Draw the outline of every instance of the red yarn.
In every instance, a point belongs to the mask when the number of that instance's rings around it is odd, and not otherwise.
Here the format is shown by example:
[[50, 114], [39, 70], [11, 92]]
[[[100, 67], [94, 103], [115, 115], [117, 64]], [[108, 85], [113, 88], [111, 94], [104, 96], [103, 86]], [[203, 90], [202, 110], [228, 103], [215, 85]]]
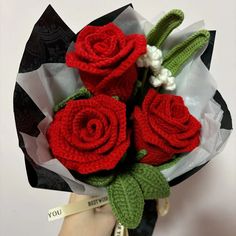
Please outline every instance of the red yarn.
[[136, 61], [138, 57], [146, 52], [146, 39], [144, 35], [139, 34], [125, 35], [117, 26], [112, 23], [102, 26], [86, 26], [78, 35], [75, 45], [75, 50], [66, 54], [66, 62], [68, 66], [78, 68], [80, 73], [81, 78], [86, 87], [94, 94], [106, 94], [112, 96], [117, 96], [122, 100], [126, 101], [131, 96], [135, 82], [137, 78], [137, 74]]
[[150, 89], [147, 94], [142, 104], [142, 108], [135, 107], [134, 114], [134, 125], [135, 145], [137, 150], [146, 149], [148, 154], [139, 161], [141, 162], [154, 165], [159, 165], [171, 159], [175, 154], [189, 152], [199, 145], [200, 141], [200, 130], [201, 126], [198, 120], [189, 113], [188, 109], [184, 104], [182, 97], [168, 94], [159, 94], [154, 89]]
[[49, 145], [54, 156], [61, 161], [63, 165], [69, 169], [75, 170], [82, 174], [87, 174], [103, 170], [108, 170], [113, 169], [122, 158], [126, 151], [130, 143], [130, 138], [127, 133], [126, 124], [126, 106], [125, 104], [105, 95], [99, 95], [89, 99], [73, 100], [68, 102], [65, 108], [56, 113], [55, 117], [48, 130], [47, 134]]

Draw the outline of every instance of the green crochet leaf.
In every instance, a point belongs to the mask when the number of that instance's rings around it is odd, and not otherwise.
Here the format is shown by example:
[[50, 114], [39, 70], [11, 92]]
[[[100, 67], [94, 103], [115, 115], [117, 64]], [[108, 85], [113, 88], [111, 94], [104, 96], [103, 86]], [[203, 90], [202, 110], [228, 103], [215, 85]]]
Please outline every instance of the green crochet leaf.
[[142, 149], [138, 151], [136, 155], [136, 159], [139, 160], [141, 160], [146, 154], [147, 156], [147, 150], [146, 149]]
[[89, 184], [97, 187], [105, 187], [109, 185], [113, 180], [115, 177], [115, 176], [111, 174], [109, 175], [101, 175], [95, 174], [97, 175], [93, 175], [87, 176], [85, 180], [84, 181]]
[[196, 32], [184, 41], [179, 44], [169, 51], [165, 57], [164, 56], [163, 66], [171, 71], [173, 76], [176, 76], [178, 73], [182, 68], [187, 61], [199, 50], [205, 46], [208, 42], [210, 37], [210, 33], [206, 30], [201, 30], [197, 32]]
[[112, 210], [116, 217], [119, 222], [126, 227], [132, 229], [137, 228], [140, 223], [144, 207], [144, 200], [142, 192], [136, 180], [130, 174], [126, 173], [124, 174], [118, 175], [111, 185], [107, 187], [108, 194], [110, 205], [111, 203]]
[[145, 164], [138, 163], [133, 166], [133, 167], [131, 171], [131, 174], [136, 180], [138, 182], [143, 193], [144, 199], [155, 199], [168, 197], [170, 193], [170, 189], [169, 185], [167, 181], [158, 168]]
[[55, 113], [64, 107], [69, 100], [75, 100], [81, 98], [89, 98], [91, 97], [91, 93], [84, 87], [81, 88], [73, 94], [68, 97], [62, 101], [58, 104], [54, 106], [54, 109], [53, 109]]
[[184, 18], [184, 14], [181, 10], [177, 9], [173, 9], [162, 18], [160, 20], [156, 25], [149, 33], [147, 37], [147, 41], [149, 45], [152, 45], [158, 47], [156, 48], [160, 48], [170, 33], [182, 23]]

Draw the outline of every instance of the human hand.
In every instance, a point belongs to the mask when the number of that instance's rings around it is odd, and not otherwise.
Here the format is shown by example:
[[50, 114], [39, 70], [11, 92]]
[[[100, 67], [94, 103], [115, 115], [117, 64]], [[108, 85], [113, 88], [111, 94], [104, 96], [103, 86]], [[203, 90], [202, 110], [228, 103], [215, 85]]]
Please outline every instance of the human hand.
[[[92, 209], [79, 213], [69, 216], [65, 217], [59, 236], [110, 236], [112, 233], [114, 226], [115, 228], [116, 219], [112, 212], [110, 205], [107, 204], [101, 207], [96, 208]], [[90, 199], [92, 196], [79, 195], [72, 193], [70, 197], [69, 203], [73, 203], [78, 202], [85, 199]]]

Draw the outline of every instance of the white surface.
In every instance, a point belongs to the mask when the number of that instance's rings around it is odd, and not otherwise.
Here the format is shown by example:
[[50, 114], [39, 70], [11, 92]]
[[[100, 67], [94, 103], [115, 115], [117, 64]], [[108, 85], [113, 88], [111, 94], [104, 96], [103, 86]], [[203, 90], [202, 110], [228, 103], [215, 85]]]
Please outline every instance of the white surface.
[[[0, 69], [1, 73], [0, 86], [0, 171], [0, 236], [57, 235], [61, 222], [47, 223], [47, 209], [66, 203], [68, 194], [63, 192], [32, 189], [28, 184], [22, 153], [18, 146], [13, 113], [13, 91], [17, 72], [24, 48], [34, 24], [41, 15], [49, 3], [50, 3], [72, 30], [76, 32], [92, 20], [130, 2], [122, 0], [112, 1], [105, 0], [93, 1], [70, 0], [50, 1], [23, 0], [19, 1], [7, 0], [0, 0]], [[236, 236], [236, 203], [235, 199], [236, 193], [236, 150], [235, 146], [236, 136], [233, 132], [224, 151], [203, 169], [183, 183], [172, 189], [171, 200], [171, 212], [166, 217], [159, 219], [156, 235], [161, 236], [212, 236]], [[204, 19], [208, 29], [217, 29], [217, 34], [212, 62], [211, 71], [217, 82], [220, 90], [230, 109], [234, 122], [236, 115], [236, 80], [235, 76], [236, 60], [235, 56], [236, 48], [236, 0], [226, 0], [222, 2], [197, 0], [174, 0], [170, 1], [146, 0], [132, 0], [134, 7], [142, 15], [150, 19], [154, 17], [161, 11], [167, 11], [173, 8], [179, 8], [184, 10], [186, 16], [183, 26], [186, 26], [200, 19]]]

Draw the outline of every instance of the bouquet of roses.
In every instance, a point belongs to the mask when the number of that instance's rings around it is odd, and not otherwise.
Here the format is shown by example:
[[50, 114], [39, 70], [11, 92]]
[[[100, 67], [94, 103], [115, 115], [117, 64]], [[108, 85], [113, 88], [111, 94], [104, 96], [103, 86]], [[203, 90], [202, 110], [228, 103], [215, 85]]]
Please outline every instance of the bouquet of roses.
[[200, 58], [205, 50], [205, 64], [209, 66], [212, 49], [209, 43], [211, 34], [200, 25], [195, 25], [177, 33], [171, 34], [182, 22], [184, 18], [182, 10], [173, 10], [161, 17], [157, 23], [151, 24], [128, 5], [93, 22], [74, 35], [50, 7], [46, 11], [37, 23], [26, 48], [21, 64], [15, 91], [15, 114], [20, 145], [25, 154], [29, 180], [33, 186], [68, 191], [96, 196], [107, 194], [109, 202], [118, 221], [127, 228], [134, 229], [140, 225], [146, 200], [154, 200], [168, 197], [170, 193], [169, 183], [179, 182], [199, 169], [221, 150], [232, 128], [230, 115], [226, 105], [217, 91], [213, 80]]

